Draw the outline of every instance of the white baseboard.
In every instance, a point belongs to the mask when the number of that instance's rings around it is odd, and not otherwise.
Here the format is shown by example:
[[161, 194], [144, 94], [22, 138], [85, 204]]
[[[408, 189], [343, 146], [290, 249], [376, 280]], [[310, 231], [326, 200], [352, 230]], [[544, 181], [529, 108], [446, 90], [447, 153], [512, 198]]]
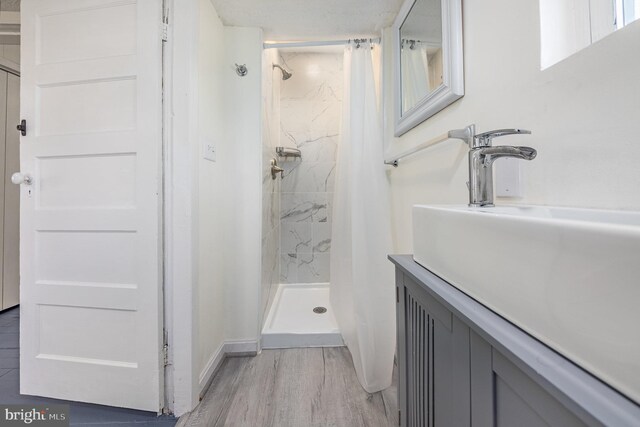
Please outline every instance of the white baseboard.
[[205, 367], [201, 372], [199, 376], [199, 391], [201, 396], [202, 396], [216, 372], [224, 360], [225, 356], [225, 343], [223, 342], [219, 347], [212, 355], [205, 366]]
[[220, 367], [226, 356], [234, 357], [235, 356], [255, 356], [259, 351], [259, 340], [229, 340], [223, 342], [210, 358], [199, 376], [199, 384], [200, 396], [202, 397], [218, 369]]
[[224, 347], [225, 353], [230, 356], [253, 355], [258, 354], [259, 350], [259, 340], [229, 340], [224, 342]]

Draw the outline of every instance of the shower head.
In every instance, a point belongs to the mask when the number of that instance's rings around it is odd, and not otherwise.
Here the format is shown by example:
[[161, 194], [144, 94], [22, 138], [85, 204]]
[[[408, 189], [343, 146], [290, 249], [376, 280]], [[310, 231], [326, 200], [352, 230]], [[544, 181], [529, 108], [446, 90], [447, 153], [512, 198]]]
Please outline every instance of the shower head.
[[291, 73], [287, 71], [281, 66], [277, 64], [272, 64], [272, 68], [278, 68], [282, 71], [283, 77], [282, 75], [282, 80], [286, 80], [292, 77], [292, 73]]

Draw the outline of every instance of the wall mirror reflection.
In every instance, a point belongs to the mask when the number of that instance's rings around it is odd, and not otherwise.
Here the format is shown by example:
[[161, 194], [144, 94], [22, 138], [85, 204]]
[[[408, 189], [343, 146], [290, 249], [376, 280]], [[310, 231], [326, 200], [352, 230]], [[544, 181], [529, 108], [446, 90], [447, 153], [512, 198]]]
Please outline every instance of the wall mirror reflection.
[[440, 0], [421, 0], [414, 3], [410, 12], [400, 28], [401, 81], [402, 97], [402, 113], [404, 114], [418, 104], [420, 100], [426, 97], [442, 84], [443, 65], [442, 60], [442, 22], [441, 17], [442, 11]]
[[393, 27], [395, 40], [394, 52], [395, 84], [395, 136], [401, 135], [461, 97], [464, 93], [463, 72], [461, 0], [406, 0], [397, 17]]

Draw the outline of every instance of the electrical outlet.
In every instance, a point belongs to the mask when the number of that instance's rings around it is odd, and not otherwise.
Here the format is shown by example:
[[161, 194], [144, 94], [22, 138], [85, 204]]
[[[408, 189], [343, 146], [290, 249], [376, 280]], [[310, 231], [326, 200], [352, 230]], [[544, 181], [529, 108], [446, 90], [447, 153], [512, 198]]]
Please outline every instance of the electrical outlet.
[[494, 162], [495, 176], [495, 189], [497, 197], [514, 198], [518, 198], [522, 197], [521, 180], [521, 174], [520, 165], [522, 160], [511, 158], [504, 158]]
[[215, 145], [213, 141], [205, 140], [204, 145], [204, 158], [213, 162], [217, 161], [216, 160], [216, 150]]

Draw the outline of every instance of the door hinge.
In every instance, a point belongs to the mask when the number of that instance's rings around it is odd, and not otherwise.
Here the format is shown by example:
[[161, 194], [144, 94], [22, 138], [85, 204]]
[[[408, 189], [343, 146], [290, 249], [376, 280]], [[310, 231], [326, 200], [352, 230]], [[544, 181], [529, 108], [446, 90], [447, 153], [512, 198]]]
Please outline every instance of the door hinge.
[[164, 3], [163, 1], [162, 23], [161, 30], [162, 37], [162, 41], [165, 42], [168, 40], [169, 26], [169, 8], [165, 1]]
[[162, 40], [163, 42], [167, 42], [168, 40], [168, 34], [169, 26], [168, 21], [167, 23], [165, 18], [165, 22], [162, 23], [162, 29], [161, 27], [162, 35]]
[[399, 297], [399, 287], [396, 286], [396, 302], [398, 303], [400, 302]]
[[169, 362], [168, 351], [168, 347], [169, 347], [167, 343], [166, 342], [163, 346], [162, 353], [163, 351], [163, 364], [165, 367], [168, 366]]
[[398, 424], [400, 427], [401, 423], [401, 410], [399, 410], [398, 413]]
[[165, 367], [169, 365], [169, 354], [168, 333], [167, 329], [163, 328], [162, 339], [162, 352], [163, 366]]

